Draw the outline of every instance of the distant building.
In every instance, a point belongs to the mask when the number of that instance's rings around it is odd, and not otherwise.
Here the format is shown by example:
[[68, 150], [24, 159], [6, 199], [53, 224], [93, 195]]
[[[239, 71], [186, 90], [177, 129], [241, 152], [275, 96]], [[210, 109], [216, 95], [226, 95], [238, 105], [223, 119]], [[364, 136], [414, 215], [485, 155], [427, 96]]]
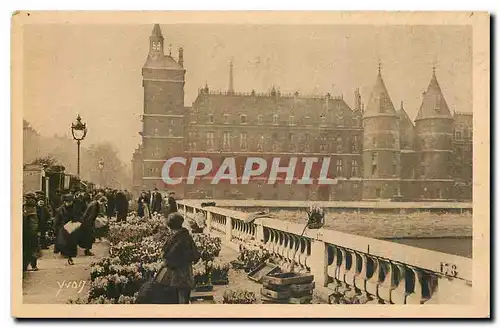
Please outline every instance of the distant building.
[[[253, 90], [247, 93], [234, 92], [232, 62], [229, 69], [229, 86], [226, 92], [212, 92], [207, 85], [199, 89], [198, 95], [191, 108], [184, 105], [184, 76], [183, 49], [179, 49], [178, 59], [164, 53], [164, 41], [159, 25], [155, 25], [150, 40], [150, 49], [143, 71], [144, 105], [142, 144], [136, 151], [133, 158], [134, 188], [136, 192], [153, 188], [174, 190], [183, 197], [192, 197], [274, 199], [349, 200], [390, 198], [415, 199], [470, 199], [472, 192], [472, 114], [451, 113], [440, 88], [434, 70], [414, 124], [402, 105], [396, 110], [384, 83], [380, 68], [368, 103], [365, 109], [358, 89], [354, 93], [354, 108], [350, 107], [343, 98], [326, 95], [306, 96], [299, 93], [284, 94], [273, 87], [268, 93], [260, 94]], [[293, 156], [331, 157], [329, 176], [337, 181], [332, 186], [269, 184], [253, 179], [248, 185], [212, 184], [207, 180], [191, 185], [166, 186], [161, 177], [163, 162], [174, 156], [207, 156], [221, 163], [226, 157], [235, 156], [238, 173], [242, 172], [243, 161], [249, 156], [268, 158], [278, 156], [285, 160]]]

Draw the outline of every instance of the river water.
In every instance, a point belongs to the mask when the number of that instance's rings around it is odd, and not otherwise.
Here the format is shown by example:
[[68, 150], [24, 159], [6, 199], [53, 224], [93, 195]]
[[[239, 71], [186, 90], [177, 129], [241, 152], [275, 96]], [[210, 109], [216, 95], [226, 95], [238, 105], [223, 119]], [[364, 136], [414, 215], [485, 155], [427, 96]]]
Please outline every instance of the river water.
[[446, 237], [434, 238], [393, 238], [383, 239], [385, 240], [402, 244], [410, 246], [432, 250], [436, 251], [460, 256], [465, 257], [472, 258], [472, 237]]

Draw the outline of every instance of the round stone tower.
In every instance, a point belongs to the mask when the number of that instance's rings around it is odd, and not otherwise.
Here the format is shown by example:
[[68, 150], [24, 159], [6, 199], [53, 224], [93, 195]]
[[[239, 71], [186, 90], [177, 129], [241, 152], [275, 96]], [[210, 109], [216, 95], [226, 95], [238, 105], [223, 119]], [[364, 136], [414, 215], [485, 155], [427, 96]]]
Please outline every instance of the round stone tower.
[[453, 182], [452, 176], [453, 154], [452, 146], [453, 118], [443, 95], [435, 74], [435, 69], [433, 69], [432, 77], [426, 92], [423, 95], [423, 99], [419, 111], [415, 120], [416, 142], [416, 150], [418, 154], [420, 164], [418, 170], [419, 180], [418, 185], [420, 198], [429, 199], [447, 199], [451, 198]]
[[364, 180], [363, 199], [390, 198], [400, 195], [400, 166], [399, 119], [387, 90], [381, 74], [381, 70], [379, 66], [376, 82], [363, 115], [364, 134], [363, 141], [363, 174]]

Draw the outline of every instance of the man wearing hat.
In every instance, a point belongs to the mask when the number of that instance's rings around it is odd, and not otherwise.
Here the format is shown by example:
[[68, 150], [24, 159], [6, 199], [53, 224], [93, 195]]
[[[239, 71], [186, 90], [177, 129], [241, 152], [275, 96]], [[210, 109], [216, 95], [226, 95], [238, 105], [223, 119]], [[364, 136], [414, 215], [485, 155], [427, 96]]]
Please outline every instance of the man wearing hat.
[[51, 215], [49, 207], [47, 206], [45, 194], [41, 191], [37, 191], [36, 193], [37, 207], [36, 207], [38, 219], [38, 229], [40, 236], [40, 247], [43, 249], [49, 249], [47, 241], [46, 236], [48, 225]]
[[30, 264], [32, 271], [37, 271], [37, 255], [39, 247], [39, 242], [38, 221], [36, 203], [36, 195], [33, 193], [29, 193], [24, 196], [23, 209], [23, 271], [27, 271]]
[[74, 212], [73, 205], [73, 201], [74, 199], [72, 194], [66, 194], [62, 196], [63, 204], [58, 208], [56, 212], [54, 226], [54, 230], [56, 233], [56, 241], [54, 251], [56, 253], [60, 252], [64, 256], [68, 258], [68, 264], [73, 265], [73, 257], [76, 257], [77, 253], [78, 240], [76, 234], [69, 234], [64, 228], [65, 224], [72, 222], [77, 222], [79, 221]]

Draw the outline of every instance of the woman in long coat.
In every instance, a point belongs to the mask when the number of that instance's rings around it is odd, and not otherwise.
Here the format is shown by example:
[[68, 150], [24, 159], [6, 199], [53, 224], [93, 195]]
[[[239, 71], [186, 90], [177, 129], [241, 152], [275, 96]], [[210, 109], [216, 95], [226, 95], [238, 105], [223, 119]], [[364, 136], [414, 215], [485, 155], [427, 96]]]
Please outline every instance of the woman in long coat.
[[119, 190], [121, 191], [117, 191], [115, 199], [116, 208], [117, 216], [117, 222], [124, 221], [125, 221], [127, 216], [128, 210], [128, 201], [124, 191]]
[[193, 269], [192, 265], [200, 260], [200, 254], [188, 230], [182, 227], [184, 219], [180, 213], [171, 213], [167, 219], [167, 225], [173, 233], [169, 239], [165, 243], [163, 249], [163, 255], [164, 265], [158, 274], [157, 281], [161, 284], [168, 286], [170, 291], [174, 294], [178, 304], [189, 304], [190, 300], [190, 292], [194, 285]]
[[86, 210], [83, 215], [81, 220], [82, 224], [80, 228], [79, 235], [79, 246], [85, 250], [85, 255], [90, 256], [94, 255], [91, 251], [93, 244], [95, 241], [95, 221], [101, 211], [101, 206], [106, 203], [106, 197], [102, 197], [97, 201], [95, 200], [89, 203]]
[[63, 256], [68, 258], [68, 264], [73, 265], [73, 257], [76, 257], [77, 253], [78, 239], [78, 232], [70, 233], [64, 229], [64, 225], [70, 222], [80, 222], [74, 212], [73, 203], [73, 197], [71, 194], [63, 195], [63, 204], [57, 209], [54, 224], [54, 230], [56, 233], [56, 240], [54, 252], [60, 252]]

